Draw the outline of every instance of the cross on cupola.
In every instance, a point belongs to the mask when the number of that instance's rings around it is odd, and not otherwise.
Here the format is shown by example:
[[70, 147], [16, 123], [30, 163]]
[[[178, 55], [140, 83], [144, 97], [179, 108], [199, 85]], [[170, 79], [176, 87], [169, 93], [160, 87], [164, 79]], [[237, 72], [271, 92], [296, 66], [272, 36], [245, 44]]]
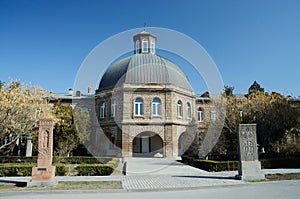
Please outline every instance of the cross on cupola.
[[134, 54], [156, 54], [156, 36], [153, 35], [148, 32], [144, 29], [144, 30], [133, 37], [134, 43]]

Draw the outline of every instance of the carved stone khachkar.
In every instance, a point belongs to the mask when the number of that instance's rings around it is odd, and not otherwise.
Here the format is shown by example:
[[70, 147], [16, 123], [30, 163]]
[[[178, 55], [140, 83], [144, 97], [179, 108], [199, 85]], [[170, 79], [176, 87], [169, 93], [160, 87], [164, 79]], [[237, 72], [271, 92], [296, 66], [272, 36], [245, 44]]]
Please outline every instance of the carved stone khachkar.
[[28, 182], [27, 186], [54, 186], [57, 182], [55, 179], [55, 166], [52, 166], [52, 162], [53, 142], [53, 120], [51, 119], [40, 119], [39, 126], [38, 148], [38, 154], [37, 167], [33, 167], [32, 170], [32, 179]]
[[240, 124], [239, 127], [238, 137], [239, 143], [239, 158], [240, 158], [238, 166], [238, 176], [237, 176], [239, 179], [248, 181], [253, 180], [261, 180], [265, 179], [265, 176], [261, 170], [261, 164], [258, 160], [257, 140], [256, 135], [256, 124]]

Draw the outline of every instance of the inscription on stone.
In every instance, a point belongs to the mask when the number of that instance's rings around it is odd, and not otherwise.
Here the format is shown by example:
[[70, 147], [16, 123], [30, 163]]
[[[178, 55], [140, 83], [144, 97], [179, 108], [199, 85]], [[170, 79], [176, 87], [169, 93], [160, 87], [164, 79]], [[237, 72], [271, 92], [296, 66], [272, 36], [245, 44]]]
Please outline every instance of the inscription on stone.
[[240, 155], [241, 161], [253, 161], [258, 160], [257, 146], [256, 141], [256, 125], [245, 125], [241, 124], [239, 127], [239, 139]]

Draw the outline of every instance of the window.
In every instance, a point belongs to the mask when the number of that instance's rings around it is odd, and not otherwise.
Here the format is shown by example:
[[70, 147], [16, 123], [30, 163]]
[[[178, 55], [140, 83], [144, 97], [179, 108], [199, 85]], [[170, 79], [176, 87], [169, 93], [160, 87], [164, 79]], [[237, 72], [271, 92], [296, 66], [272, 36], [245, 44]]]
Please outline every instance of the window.
[[116, 101], [115, 99], [112, 99], [111, 104], [111, 117], [115, 117], [116, 115], [116, 104], [117, 106]]
[[148, 40], [147, 39], [143, 39], [142, 42], [142, 51], [143, 53], [147, 53], [148, 51]]
[[198, 120], [198, 122], [203, 122], [204, 120], [204, 113], [202, 109], [200, 107], [197, 112]]
[[158, 98], [154, 98], [152, 102], [152, 114], [153, 116], [157, 116], [161, 115], [161, 100]]
[[190, 118], [191, 118], [191, 106], [189, 102], [187, 102], [187, 117]]
[[143, 115], [143, 99], [141, 98], [136, 98], [134, 102], [134, 114], [135, 116], [139, 116]]
[[183, 113], [182, 112], [182, 103], [179, 99], [177, 109], [178, 117], [182, 117]]
[[151, 54], [155, 54], [155, 45], [154, 41], [151, 41], [150, 44], [150, 50]]
[[106, 109], [105, 111], [106, 107], [106, 103], [105, 102], [101, 102], [100, 109], [100, 118], [103, 118], [101, 119], [105, 118], [105, 117]]
[[217, 111], [213, 110], [211, 112], [211, 119], [214, 123], [216, 120], [216, 112]]
[[140, 51], [140, 41], [138, 39], [136, 42], [136, 53], [137, 55]]

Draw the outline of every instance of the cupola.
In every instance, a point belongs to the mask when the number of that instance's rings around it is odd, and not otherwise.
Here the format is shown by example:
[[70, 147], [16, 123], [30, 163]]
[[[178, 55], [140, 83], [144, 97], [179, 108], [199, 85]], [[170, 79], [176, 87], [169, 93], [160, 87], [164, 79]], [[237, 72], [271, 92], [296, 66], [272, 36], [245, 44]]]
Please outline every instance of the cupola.
[[133, 37], [134, 43], [134, 54], [156, 54], [156, 36], [153, 35], [148, 32], [144, 29], [144, 30]]

